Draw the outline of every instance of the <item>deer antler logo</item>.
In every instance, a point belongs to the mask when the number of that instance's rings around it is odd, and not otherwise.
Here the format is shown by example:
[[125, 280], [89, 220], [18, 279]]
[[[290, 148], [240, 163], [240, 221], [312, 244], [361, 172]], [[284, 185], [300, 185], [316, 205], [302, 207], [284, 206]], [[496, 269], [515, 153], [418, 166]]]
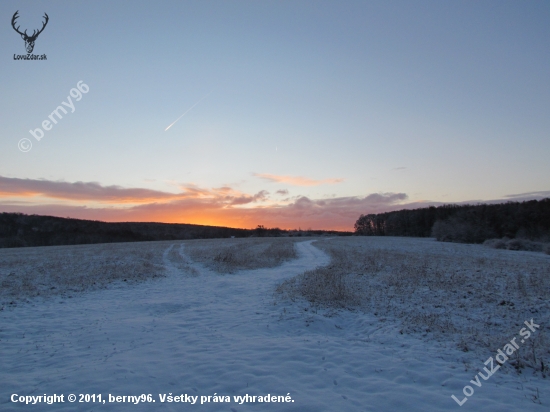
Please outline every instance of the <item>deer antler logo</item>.
[[13, 16], [11, 21], [13, 29], [18, 33], [19, 33], [25, 42], [25, 46], [28, 54], [33, 52], [35, 42], [39, 34], [43, 31], [47, 24], [49, 19], [48, 14], [44, 13], [45, 22], [43, 22], [43, 26], [38, 32], [34, 30], [32, 35], [30, 36], [27, 35], [27, 30], [24, 32], [19, 31], [19, 26], [15, 28], [16, 20], [18, 17], [18, 11], [16, 11]]

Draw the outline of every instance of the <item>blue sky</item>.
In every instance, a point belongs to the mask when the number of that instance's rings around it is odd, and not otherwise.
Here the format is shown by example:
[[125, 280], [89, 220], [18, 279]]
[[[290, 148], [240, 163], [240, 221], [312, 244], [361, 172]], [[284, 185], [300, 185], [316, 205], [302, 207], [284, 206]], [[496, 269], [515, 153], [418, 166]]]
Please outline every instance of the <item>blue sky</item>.
[[[271, 226], [351, 229], [359, 214], [438, 203], [545, 197], [549, 195], [550, 109], [550, 3], [546, 1], [163, 1], [152, 2], [132, 1], [3, 1], [0, 5], [1, 86], [0, 107], [0, 210], [110, 220], [158, 220], [251, 227], [261, 223]], [[39, 128], [80, 80], [89, 86], [89, 92], [38, 142], [28, 131]], [[26, 54], [23, 41], [9, 24], [16, 9], [19, 13], [18, 25], [31, 31], [40, 28], [44, 11], [49, 15], [49, 23], [36, 41], [34, 54], [47, 54], [47, 61], [14, 61], [14, 54]], [[25, 154], [18, 149], [18, 142], [27, 137], [34, 146]], [[166, 132], [165, 128], [194, 105], [192, 109]]]

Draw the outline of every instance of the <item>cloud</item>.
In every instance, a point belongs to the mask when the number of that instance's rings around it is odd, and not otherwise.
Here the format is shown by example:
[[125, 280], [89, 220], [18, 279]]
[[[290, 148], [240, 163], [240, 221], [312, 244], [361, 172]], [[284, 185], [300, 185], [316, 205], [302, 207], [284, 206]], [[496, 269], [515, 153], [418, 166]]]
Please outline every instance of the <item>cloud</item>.
[[137, 189], [125, 188], [118, 186], [103, 186], [95, 182], [77, 182], [71, 183], [67, 182], [30, 179], [9, 178], [0, 176], [0, 196], [16, 196], [23, 197], [40, 196], [58, 199], [81, 201], [87, 201], [92, 200], [97, 201], [123, 203], [133, 203], [168, 200], [179, 196], [171, 193], [139, 188]]
[[254, 202], [264, 201], [268, 199], [269, 193], [269, 192], [263, 190], [252, 196], [248, 195], [242, 195], [238, 197], [233, 198], [230, 203], [232, 205], [239, 205], [246, 204]]
[[73, 182], [51, 181], [43, 179], [29, 179], [9, 178], [0, 176], [0, 201], [9, 197], [28, 198], [34, 197], [76, 202], [95, 202], [113, 204], [138, 204], [163, 203], [187, 199], [191, 200], [208, 199], [222, 205], [240, 205], [267, 200], [269, 193], [263, 190], [254, 195], [249, 195], [228, 187], [223, 187], [211, 189], [204, 189], [191, 184], [180, 186], [182, 192], [173, 193], [141, 188], [124, 188], [120, 186], [104, 186], [95, 182]]
[[295, 176], [284, 176], [268, 174], [254, 173], [252, 174], [255, 176], [271, 182], [282, 183], [286, 183], [291, 185], [300, 186], [315, 186], [325, 184], [334, 184], [339, 183], [345, 180], [341, 178], [335, 178], [319, 180], [311, 179], [303, 177]]
[[[344, 230], [352, 230], [355, 221], [361, 213], [373, 213], [386, 211], [388, 207], [397, 205], [408, 198], [405, 193], [377, 193], [362, 197], [347, 197], [324, 199], [312, 199], [300, 195], [275, 202], [269, 199], [269, 191], [262, 190], [254, 194], [247, 194], [227, 186], [210, 189], [202, 188], [192, 184], [180, 185], [180, 193], [171, 193], [140, 188], [131, 189], [118, 186], [103, 186], [98, 183], [77, 182], [73, 183], [42, 180], [7, 178], [0, 176], [0, 211], [48, 215], [107, 221], [153, 221], [173, 223], [190, 223], [236, 227], [255, 227], [259, 224], [288, 229], [303, 227]], [[277, 194], [284, 195], [288, 194], [287, 190], [280, 190]]]
[[282, 190], [278, 190], [277, 189], [276, 194], [283, 196], [284, 196], [289, 194], [289, 191], [285, 189], [280, 189]]
[[495, 204], [511, 202], [520, 202], [532, 200], [539, 200], [547, 198], [550, 198], [550, 191], [535, 191], [533, 192], [529, 192], [517, 194], [505, 195], [501, 198], [488, 200], [484, 200], [480, 199], [464, 201], [456, 202], [451, 202], [451, 203], [463, 205], [464, 204], [468, 204], [472, 205], [479, 204]]
[[[72, 183], [41, 180], [6, 178], [0, 176], [0, 212], [15, 212], [116, 222], [120, 221], [186, 223], [246, 228], [253, 228], [260, 224], [269, 227], [292, 229], [297, 227], [331, 230], [353, 230], [354, 223], [361, 214], [380, 213], [403, 209], [410, 209], [442, 205], [442, 202], [424, 201], [407, 202], [408, 194], [391, 192], [373, 193], [363, 196], [333, 197], [322, 199], [313, 199], [300, 195], [276, 201], [269, 198], [269, 192], [262, 190], [254, 194], [248, 194], [227, 186], [209, 189], [190, 184], [180, 185], [180, 193], [171, 193], [140, 188], [130, 189], [117, 186], [103, 186], [98, 183]], [[539, 197], [550, 194], [547, 190], [507, 196], [515, 200], [530, 196]], [[510, 201], [511, 200], [454, 202], [459, 204], [492, 203]], [[285, 195], [286, 189], [276, 193]]]
[[364, 200], [368, 203], [374, 205], [387, 205], [397, 203], [407, 199], [409, 197], [404, 193], [377, 193], [366, 196]]
[[537, 199], [550, 198], [550, 191], [537, 191], [535, 192], [531, 192], [516, 194], [506, 195], [503, 197], [510, 199], [514, 201], [528, 200]]
[[397, 167], [390, 170], [395, 171], [405, 170], [408, 168], [406, 167]]

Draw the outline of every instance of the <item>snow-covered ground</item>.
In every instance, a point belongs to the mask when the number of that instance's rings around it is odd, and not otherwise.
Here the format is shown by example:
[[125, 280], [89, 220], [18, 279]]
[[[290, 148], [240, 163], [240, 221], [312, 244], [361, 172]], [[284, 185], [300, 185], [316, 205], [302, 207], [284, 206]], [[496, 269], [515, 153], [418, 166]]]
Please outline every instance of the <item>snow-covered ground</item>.
[[[71, 298], [60, 296], [32, 301], [0, 312], [0, 405], [1, 411], [24, 410], [42, 411], [65, 410], [91, 411], [114, 410], [153, 411], [369, 411], [546, 411], [550, 402], [550, 381], [541, 377], [497, 372], [479, 387], [470, 383], [486, 358], [474, 359], [469, 371], [460, 360], [465, 356], [452, 344], [425, 341], [399, 332], [401, 326], [395, 321], [359, 312], [322, 310], [313, 312], [308, 303], [281, 300], [273, 291], [282, 280], [329, 262], [329, 257], [307, 241], [297, 243], [299, 258], [274, 268], [243, 271], [222, 276], [194, 263], [192, 274], [173, 264], [167, 256], [177, 248], [184, 252], [183, 243], [166, 244], [164, 263], [169, 267], [167, 277], [130, 285], [121, 282], [107, 289], [74, 294]], [[12, 394], [24, 395], [63, 394], [65, 402], [49, 405], [43, 403], [32, 406], [10, 402]], [[236, 402], [234, 396], [291, 396], [292, 403]], [[156, 403], [109, 403], [109, 394], [116, 396], [151, 394]], [[198, 397], [195, 404], [161, 403], [161, 396], [172, 394]], [[106, 403], [79, 403], [79, 394], [101, 394]], [[464, 398], [462, 391], [467, 384], [476, 391], [462, 407], [450, 397]], [[230, 402], [213, 402], [215, 396], [230, 397]], [[76, 404], [66, 401], [69, 394], [77, 394]], [[201, 396], [210, 397], [211, 401], [201, 404]], [[541, 404], [534, 402], [537, 391]]]

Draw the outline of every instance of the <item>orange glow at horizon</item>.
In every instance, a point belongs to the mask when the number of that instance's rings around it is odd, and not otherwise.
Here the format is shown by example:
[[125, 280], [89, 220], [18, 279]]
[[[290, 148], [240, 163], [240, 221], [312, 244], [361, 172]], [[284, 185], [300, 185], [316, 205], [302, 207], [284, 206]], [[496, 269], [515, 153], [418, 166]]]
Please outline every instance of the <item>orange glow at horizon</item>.
[[[209, 226], [225, 227], [237, 229], [255, 229], [258, 225], [262, 225], [268, 228], [278, 228], [283, 230], [306, 229], [311, 227], [312, 230], [325, 230], [348, 231], [353, 231], [353, 222], [350, 226], [340, 225], [332, 225], [328, 228], [321, 225], [309, 224], [307, 222], [292, 224], [280, 224], [274, 221], [272, 217], [267, 218], [243, 216], [228, 217], [214, 211], [210, 214], [202, 213], [186, 213], [184, 218], [180, 213], [174, 214], [170, 213], [162, 215], [156, 213], [134, 216], [130, 219], [110, 218], [101, 219], [102, 221], [113, 223], [125, 221], [130, 222], [148, 222], [174, 224], [191, 224]], [[58, 216], [62, 218], [68, 216]]]

